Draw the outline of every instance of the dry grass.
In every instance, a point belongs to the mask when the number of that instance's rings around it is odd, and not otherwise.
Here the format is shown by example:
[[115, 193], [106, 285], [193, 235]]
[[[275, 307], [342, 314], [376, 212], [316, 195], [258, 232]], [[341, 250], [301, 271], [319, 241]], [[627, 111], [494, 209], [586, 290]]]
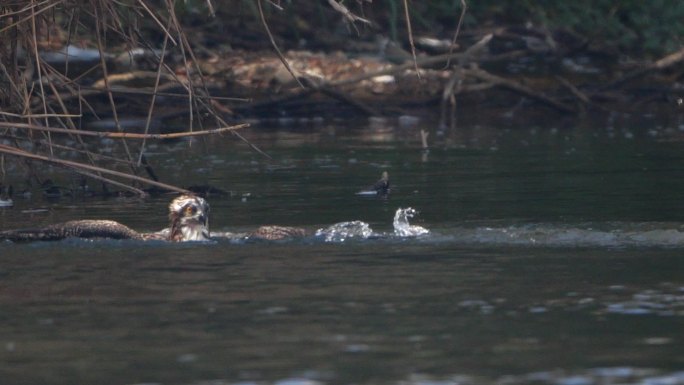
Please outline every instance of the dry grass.
[[[142, 185], [154, 186], [169, 190], [186, 191], [157, 181], [154, 172], [147, 172], [148, 177], [137, 176], [149, 169], [144, 156], [148, 140], [162, 139], [167, 136], [149, 132], [157, 108], [156, 102], [162, 78], [183, 91], [177, 97], [187, 110], [187, 128], [185, 133], [173, 133], [174, 137], [188, 135], [211, 134], [227, 131], [239, 136], [215, 111], [192, 48], [174, 11], [173, 0], [126, 0], [120, 1], [98, 0], [83, 1], [69, 0], [9, 0], [0, 5], [0, 127], [0, 163], [17, 162], [26, 172], [26, 180], [40, 184], [50, 176], [40, 171], [39, 164], [48, 163], [143, 195]], [[152, 63], [153, 85], [141, 92], [146, 99], [146, 123], [143, 133], [126, 134], [120, 123], [125, 95], [117, 94], [117, 89], [110, 84], [112, 71], [111, 53], [137, 49], [145, 49]], [[96, 116], [104, 107], [111, 116], [116, 129], [111, 133], [97, 133], [117, 140], [115, 161], [93, 149], [81, 127], [85, 114]], [[90, 48], [98, 57], [89, 69], [74, 71], [76, 64], [65, 54], [63, 66], [58, 67], [44, 57], [43, 52], [56, 51], [75, 46]], [[169, 52], [180, 58], [180, 63], [168, 63]], [[103, 86], [96, 89], [92, 88], [92, 78], [98, 78]], [[93, 105], [94, 97], [104, 102], [97, 106]], [[171, 66], [185, 68], [181, 74]], [[64, 145], [65, 138], [76, 144]], [[148, 36], [159, 36], [154, 43]], [[5, 178], [3, 167], [0, 183]], [[201, 115], [211, 119], [197, 119]]]

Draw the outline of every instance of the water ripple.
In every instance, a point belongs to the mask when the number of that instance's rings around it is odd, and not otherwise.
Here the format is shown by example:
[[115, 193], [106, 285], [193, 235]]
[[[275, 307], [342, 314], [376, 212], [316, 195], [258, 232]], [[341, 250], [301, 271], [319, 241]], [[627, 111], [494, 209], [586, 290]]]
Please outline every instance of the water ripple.
[[[563, 370], [554, 370], [534, 372], [515, 375], [506, 375], [495, 378], [489, 378], [464, 374], [457, 374], [441, 376], [435, 376], [419, 373], [415, 373], [393, 383], [397, 385], [481, 385], [485, 384], [504, 385], [514, 385], [534, 383], [541, 385], [676, 385], [684, 385], [684, 371], [667, 372], [655, 369], [624, 366], [618, 366], [569, 371]], [[244, 384], [255, 385], [323, 385], [328, 383], [320, 379], [300, 378], [286, 378], [273, 381], [247, 382], [234, 382], [227, 380], [218, 380], [194, 382], [187, 385], [240, 385]]]

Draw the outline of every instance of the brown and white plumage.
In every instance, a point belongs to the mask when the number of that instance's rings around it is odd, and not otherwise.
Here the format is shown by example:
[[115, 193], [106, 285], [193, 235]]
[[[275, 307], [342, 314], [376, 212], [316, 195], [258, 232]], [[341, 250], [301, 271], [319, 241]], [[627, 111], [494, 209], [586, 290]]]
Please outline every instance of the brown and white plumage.
[[59, 240], [67, 238], [99, 238], [122, 239], [143, 239], [143, 235], [118, 222], [109, 220], [75, 220], [51, 225], [41, 228], [13, 230], [0, 231], [0, 240], [8, 240], [16, 242], [41, 241], [46, 241]]
[[0, 240], [8, 240], [17, 242], [26, 241], [46, 241], [59, 240], [67, 238], [98, 238], [121, 239], [162, 240], [175, 242], [196, 241], [205, 241], [210, 239], [208, 225], [209, 205], [203, 198], [192, 195], [181, 195], [173, 200], [169, 206], [169, 215], [170, 227], [155, 233], [140, 233], [118, 222], [109, 220], [75, 220], [51, 225], [41, 228], [12, 230], [0, 231]]
[[301, 228], [285, 226], [275, 226], [271, 225], [269, 226], [262, 226], [257, 229], [249, 234], [248, 237], [252, 238], [268, 240], [279, 240], [293, 238], [298, 238], [306, 236], [306, 231]]
[[203, 241], [210, 240], [209, 225], [209, 215], [210, 207], [206, 200], [200, 197], [191, 195], [182, 195], [173, 200], [169, 205], [169, 214], [170, 228], [168, 240], [173, 242], [194, 241]]
[[[192, 195], [182, 195], [172, 200], [168, 207], [169, 227], [155, 233], [140, 233], [118, 222], [109, 220], [75, 220], [39, 228], [0, 231], [0, 240], [8, 240], [17, 242], [28, 241], [51, 241], [69, 238], [98, 238], [121, 239], [156, 240], [175, 242], [198, 241], [206, 241], [211, 240], [211, 234], [209, 230], [209, 217], [210, 207], [206, 200], [200, 197]], [[215, 233], [215, 236], [228, 238], [245, 237], [252, 239], [277, 240], [306, 236], [305, 230], [300, 228], [281, 226], [262, 226], [254, 231], [244, 234]]]

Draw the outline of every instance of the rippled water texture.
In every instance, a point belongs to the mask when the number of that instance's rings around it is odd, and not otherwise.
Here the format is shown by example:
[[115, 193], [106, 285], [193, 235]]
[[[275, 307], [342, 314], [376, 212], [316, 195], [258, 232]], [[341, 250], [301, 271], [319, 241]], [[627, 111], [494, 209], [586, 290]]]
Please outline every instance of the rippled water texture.
[[[149, 158], [166, 181], [183, 185], [208, 184], [226, 190], [229, 195], [210, 195], [212, 230], [241, 232], [266, 224], [303, 226], [311, 236], [291, 241], [218, 240], [210, 243], [167, 244], [159, 242], [70, 240], [54, 243], [0, 244], [0, 384], [419, 384], [423, 385], [460, 384], [684, 384], [684, 281], [682, 277], [684, 242], [684, 148], [675, 123], [649, 121], [562, 125], [559, 121], [540, 127], [464, 127], [442, 133], [423, 120], [416, 126], [399, 125], [396, 119], [297, 125], [277, 129], [253, 128], [243, 134], [276, 159], [270, 162], [231, 138], [152, 144]], [[12, 208], [0, 208], [0, 229], [86, 218], [113, 218], [141, 231], [153, 231], [165, 227], [167, 196], [147, 200], [66, 198], [48, 202], [37, 196], [30, 200], [16, 198]], [[388, 198], [361, 194], [388, 170], [392, 187]], [[419, 128], [430, 130], [430, 152], [421, 151]]]

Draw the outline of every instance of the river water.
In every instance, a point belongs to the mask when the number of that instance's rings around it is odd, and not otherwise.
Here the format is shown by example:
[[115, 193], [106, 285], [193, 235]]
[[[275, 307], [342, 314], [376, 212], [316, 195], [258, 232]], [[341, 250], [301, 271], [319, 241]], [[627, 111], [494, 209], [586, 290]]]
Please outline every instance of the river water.
[[[230, 193], [210, 196], [212, 231], [242, 231], [264, 224], [299, 225], [313, 231], [344, 221], [362, 221], [374, 234], [369, 237], [315, 237], [283, 242], [218, 241], [211, 243], [166, 244], [153, 242], [68, 240], [54, 243], [0, 244], [0, 384], [267, 384], [290, 385], [327, 384], [684, 384], [684, 177], [684, 144], [676, 126], [655, 123], [547, 123], [543, 126], [462, 127], [441, 132], [431, 123], [376, 119], [356, 122], [283, 122], [289, 126], [251, 128], [243, 134], [273, 157], [271, 162], [230, 137], [152, 144], [149, 157], [165, 181], [182, 185], [209, 184]], [[78, 218], [110, 218], [147, 232], [164, 228], [168, 196], [147, 199], [16, 199], [14, 208], [0, 209], [0, 228], [24, 227]], [[394, 230], [393, 218], [399, 207], [417, 210], [410, 223], [430, 231], [413, 237]], [[386, 171], [393, 187], [388, 199], [355, 195]], [[430, 131], [428, 154], [420, 149], [419, 128]]]

